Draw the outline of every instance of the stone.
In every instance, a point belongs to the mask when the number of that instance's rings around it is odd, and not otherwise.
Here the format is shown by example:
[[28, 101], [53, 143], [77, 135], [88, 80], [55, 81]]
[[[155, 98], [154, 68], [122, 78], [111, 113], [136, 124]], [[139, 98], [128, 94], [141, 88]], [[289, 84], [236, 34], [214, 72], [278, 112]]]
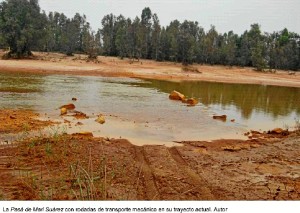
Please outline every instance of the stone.
[[226, 121], [227, 117], [226, 115], [215, 115], [214, 114], [213, 119], [221, 120], [222, 121]]
[[270, 131], [268, 131], [268, 134], [281, 135], [285, 136], [289, 135], [289, 131], [288, 130], [284, 130], [280, 128], [276, 128]]
[[63, 107], [64, 108], [60, 108], [60, 112], [61, 110], [60, 115], [64, 115], [67, 114], [67, 109]]
[[185, 97], [182, 101], [182, 103], [187, 103], [187, 99]]
[[77, 98], [73, 97], [72, 100], [73, 101], [77, 101]]
[[90, 117], [88, 116], [84, 113], [79, 111], [75, 111], [73, 115], [71, 115], [77, 119], [87, 119]]
[[61, 108], [59, 109], [66, 108], [68, 110], [74, 110], [75, 109], [75, 105], [71, 103], [69, 104], [64, 105], [58, 108]]
[[281, 134], [285, 131], [284, 130], [280, 128], [276, 128], [272, 130], [271, 129], [271, 134]]
[[104, 124], [105, 123], [105, 119], [103, 115], [99, 115], [97, 119], [95, 121], [101, 124]]
[[186, 103], [193, 106], [199, 103], [199, 101], [194, 98], [190, 98], [186, 100]]
[[185, 99], [185, 96], [179, 92], [178, 92], [174, 90], [174, 91], [171, 92], [169, 96], [169, 99], [174, 100], [180, 100], [181, 101]]

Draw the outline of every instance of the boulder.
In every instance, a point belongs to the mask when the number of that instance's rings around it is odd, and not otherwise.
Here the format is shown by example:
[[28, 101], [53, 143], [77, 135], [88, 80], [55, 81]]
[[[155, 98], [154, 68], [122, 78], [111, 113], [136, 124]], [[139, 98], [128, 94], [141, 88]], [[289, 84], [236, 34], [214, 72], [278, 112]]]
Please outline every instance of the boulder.
[[185, 99], [185, 96], [179, 92], [178, 92], [174, 90], [174, 91], [171, 92], [169, 96], [169, 99], [174, 100], [180, 100], [181, 101]]
[[58, 108], [61, 108], [59, 109], [66, 108], [68, 110], [74, 110], [75, 109], [75, 105], [71, 103], [69, 104], [64, 105]]
[[97, 119], [95, 121], [101, 124], [104, 124], [105, 123], [105, 119], [103, 115], [99, 115]]

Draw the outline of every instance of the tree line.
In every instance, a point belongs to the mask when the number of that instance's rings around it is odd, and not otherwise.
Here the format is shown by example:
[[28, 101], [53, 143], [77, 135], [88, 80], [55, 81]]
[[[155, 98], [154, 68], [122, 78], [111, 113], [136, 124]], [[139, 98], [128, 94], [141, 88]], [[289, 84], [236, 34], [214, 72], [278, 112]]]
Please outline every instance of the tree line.
[[31, 50], [55, 52], [60, 52], [70, 55], [74, 53], [86, 53], [90, 58], [94, 58], [98, 55], [115, 56], [122, 58], [127, 57], [133, 59], [151, 59], [159, 61], [168, 61], [179, 62], [185, 65], [195, 63], [216, 65], [215, 64], [234, 66], [253, 66], [258, 70], [273, 69], [300, 70], [300, 37], [297, 33], [289, 32], [286, 28], [281, 31], [270, 33], [262, 33], [259, 24], [253, 24], [241, 36], [231, 31], [220, 34], [213, 25], [207, 32], [197, 21], [182, 21], [174, 20], [167, 26], [161, 26], [158, 16], [147, 7], [143, 9], [140, 17], [136, 16], [133, 20], [122, 15], [107, 14], [101, 21], [101, 28], [96, 31], [92, 30], [86, 16], [77, 13], [71, 18], [66, 17], [63, 13], [53, 12], [47, 14], [41, 10], [37, 0], [5, 0], [0, 5], [0, 47], [10, 47], [7, 57], [22, 57], [31, 54]]

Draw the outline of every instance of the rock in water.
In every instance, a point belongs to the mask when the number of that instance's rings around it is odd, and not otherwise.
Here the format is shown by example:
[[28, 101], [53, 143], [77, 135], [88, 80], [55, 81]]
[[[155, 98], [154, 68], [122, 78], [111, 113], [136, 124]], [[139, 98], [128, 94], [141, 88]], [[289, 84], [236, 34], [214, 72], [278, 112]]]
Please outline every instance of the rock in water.
[[213, 115], [213, 119], [215, 119], [220, 120], [225, 122], [227, 118], [227, 116], [225, 115], [215, 115], [214, 117]]
[[66, 108], [68, 110], [74, 110], [75, 109], [75, 105], [71, 103], [69, 104], [64, 105], [58, 108], [61, 108], [59, 109]]
[[64, 115], [67, 114], [67, 109], [66, 108], [62, 108], [60, 109], [61, 111], [60, 115]]
[[169, 99], [174, 100], [181, 100], [181, 101], [185, 99], [185, 96], [179, 92], [178, 92], [174, 90], [174, 91], [171, 92], [169, 96]]
[[95, 121], [101, 124], [104, 124], [105, 123], [105, 119], [103, 115], [99, 115], [97, 119]]
[[190, 98], [186, 100], [186, 103], [192, 106], [196, 106], [194, 105], [198, 104], [198, 100], [197, 100], [194, 98]]

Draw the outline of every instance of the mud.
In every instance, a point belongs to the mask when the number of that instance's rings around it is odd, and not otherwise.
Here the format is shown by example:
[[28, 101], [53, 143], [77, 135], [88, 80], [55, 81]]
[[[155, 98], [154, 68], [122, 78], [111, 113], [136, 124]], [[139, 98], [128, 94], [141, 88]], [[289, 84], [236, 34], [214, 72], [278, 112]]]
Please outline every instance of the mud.
[[146, 200], [300, 200], [300, 138], [295, 131], [287, 135], [282, 135], [278, 137], [243, 140], [220, 140], [211, 142], [197, 141], [181, 141], [182, 146], [169, 147], [154, 145], [135, 146], [125, 139], [101, 138], [95, 138], [91, 135], [77, 134], [71, 135], [63, 134], [45, 138], [41, 137], [29, 138], [13, 145], [0, 145], [0, 198], [6, 200]]
[[33, 112], [29, 110], [22, 110], [4, 109], [0, 109], [0, 134], [11, 133], [16, 133], [28, 131], [37, 130], [55, 123], [51, 121], [43, 121], [38, 119], [39, 115], [38, 113]]

